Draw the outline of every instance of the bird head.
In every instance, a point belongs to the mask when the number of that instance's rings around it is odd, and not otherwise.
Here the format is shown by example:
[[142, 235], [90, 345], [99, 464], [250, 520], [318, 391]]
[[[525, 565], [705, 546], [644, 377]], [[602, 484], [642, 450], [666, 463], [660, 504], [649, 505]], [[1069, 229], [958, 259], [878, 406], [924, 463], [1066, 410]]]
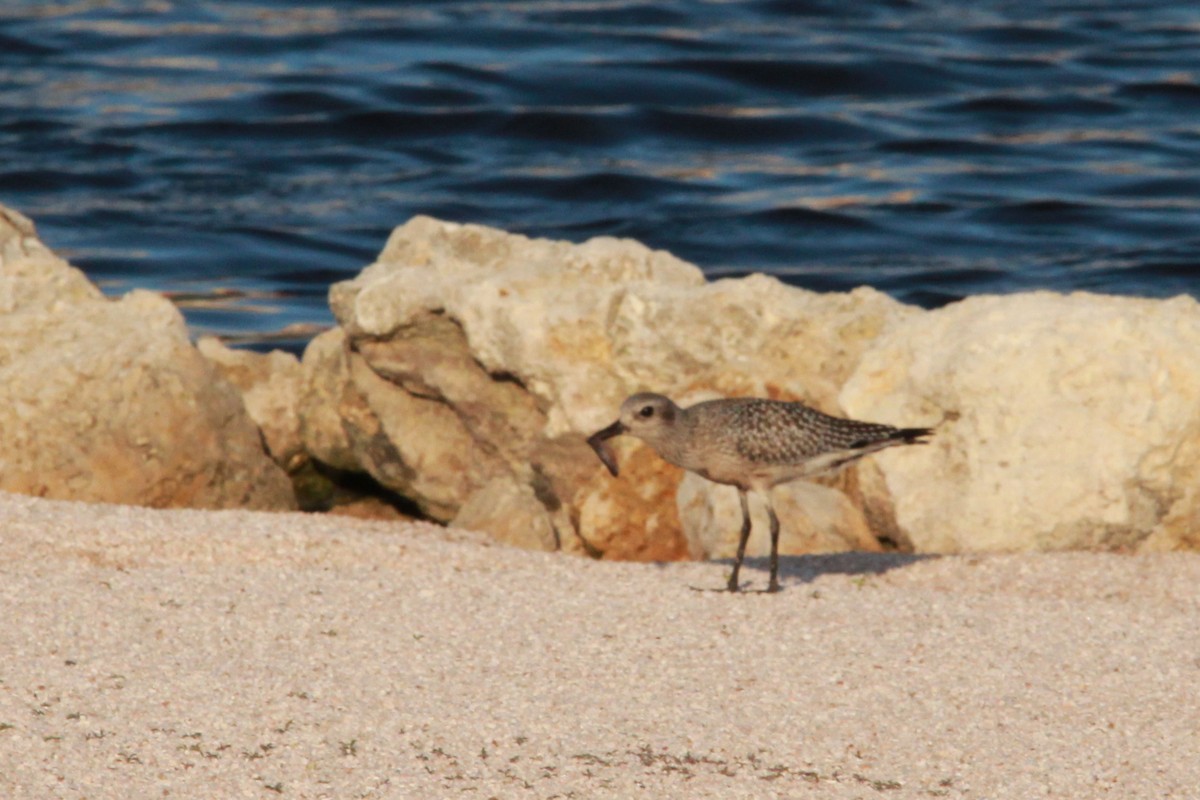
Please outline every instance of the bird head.
[[617, 421], [589, 437], [587, 441], [613, 476], [618, 476], [618, 467], [615, 457], [605, 443], [609, 439], [622, 434], [632, 435], [654, 446], [666, 435], [674, 424], [680, 410], [673, 401], [663, 395], [651, 393], [638, 393], [627, 398], [622, 404]]

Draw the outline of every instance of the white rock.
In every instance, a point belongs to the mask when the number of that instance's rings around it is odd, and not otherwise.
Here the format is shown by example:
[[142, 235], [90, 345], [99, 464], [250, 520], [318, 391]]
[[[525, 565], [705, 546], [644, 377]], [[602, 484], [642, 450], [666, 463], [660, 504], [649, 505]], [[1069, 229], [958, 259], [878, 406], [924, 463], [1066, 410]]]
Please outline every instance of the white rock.
[[[750, 395], [805, 400], [836, 413], [836, 394], [871, 341], [918, 312], [868, 288], [834, 296], [807, 292], [762, 275], [707, 284], [698, 268], [636, 242], [602, 238], [575, 245], [527, 238], [476, 225], [462, 225], [418, 217], [396, 229], [378, 260], [353, 280], [331, 287], [330, 302], [352, 352], [383, 380], [356, 387], [391, 442], [390, 454], [402, 461], [388, 486], [446, 517], [491, 482], [506, 476], [522, 484], [538, 478], [528, 465], [545, 440], [587, 434], [611, 422], [621, 401], [632, 392], [649, 389], [669, 394], [682, 404], [713, 396]], [[683, 524], [671, 507], [680, 479], [655, 458], [621, 476], [622, 487], [640, 473], [654, 490], [615, 489], [592, 454], [583, 452], [591, 477], [561, 458], [544, 478], [557, 487], [555, 496], [579, 513], [566, 515], [590, 551], [656, 558], [687, 551], [710, 552], [714, 542], [684, 544], [683, 535], [736, 537], [737, 530], [700, 534], [700, 522]], [[860, 546], [859, 527], [840, 513], [814, 513], [804, 537], [824, 550]], [[448, 413], [441, 422], [428, 415], [409, 419], [376, 407], [393, 391], [440, 403]], [[359, 461], [378, 478], [377, 459], [360, 452]], [[410, 441], [441, 444], [445, 459]], [[339, 426], [329, 415], [312, 430], [333, 430]], [[440, 491], [435, 498], [417, 485], [416, 475]], [[652, 528], [659, 544], [646, 540]]]
[[[780, 524], [780, 555], [839, 552], [847, 550], [877, 551], [881, 549], [878, 540], [872, 534], [862, 511], [844, 493], [833, 487], [806, 481], [798, 481], [775, 488], [774, 505]], [[714, 486], [701, 477], [688, 473], [680, 484], [677, 497], [678, 509], [692, 558], [735, 558], [742, 521], [741, 507], [736, 488], [728, 486]], [[746, 553], [752, 557], [764, 557], [770, 554], [769, 521], [765, 506], [757, 496], [752, 494], [750, 500], [752, 527]]]
[[350, 337], [388, 337], [431, 311], [447, 314], [463, 327], [473, 355], [491, 372], [512, 374], [551, 408], [547, 435], [589, 430], [606, 418], [626, 395], [643, 388], [678, 394], [702, 388], [728, 393], [779, 394], [832, 401], [866, 344], [900, 319], [918, 312], [868, 288], [842, 295], [818, 294], [791, 287], [765, 275], [706, 283], [697, 267], [633, 241], [600, 238], [579, 245], [532, 239], [476, 225], [460, 225], [418, 216], [392, 234], [378, 261], [353, 280], [331, 288], [331, 307]]
[[942, 423], [930, 446], [885, 452], [876, 457], [893, 497], [897, 523], [919, 552], [1131, 547], [1150, 540], [1158, 548], [1169, 547], [1200, 514], [1193, 489], [1200, 474], [1200, 304], [1187, 296], [1164, 301], [1077, 294], [1044, 293], [976, 297], [912, 318], [877, 340], [841, 393], [842, 406], [853, 416], [908, 425]]

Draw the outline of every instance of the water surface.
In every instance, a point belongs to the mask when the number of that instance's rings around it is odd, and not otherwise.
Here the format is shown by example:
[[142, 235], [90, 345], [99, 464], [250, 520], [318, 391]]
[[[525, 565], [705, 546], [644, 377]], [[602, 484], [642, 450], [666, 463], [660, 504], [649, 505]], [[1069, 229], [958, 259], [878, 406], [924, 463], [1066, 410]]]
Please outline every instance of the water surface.
[[[972, 293], [1048, 288], [1156, 296], [1200, 292], [1200, 5], [1165, 0], [968, 3], [917, 0], [662, 2], [441, 2], [435, 3], [116, 0], [5, 0], [0, 15], [0, 200], [35, 218], [43, 238], [113, 294], [144, 286], [179, 296], [193, 330], [258, 338], [292, 325], [328, 325], [327, 285], [354, 275], [379, 252], [391, 228], [418, 213], [576, 241], [600, 234], [633, 237], [697, 263], [712, 277], [766, 271], [808, 289], [839, 290], [868, 283], [906, 301], [932, 307]], [[297, 348], [309, 334], [302, 327], [283, 342]]]

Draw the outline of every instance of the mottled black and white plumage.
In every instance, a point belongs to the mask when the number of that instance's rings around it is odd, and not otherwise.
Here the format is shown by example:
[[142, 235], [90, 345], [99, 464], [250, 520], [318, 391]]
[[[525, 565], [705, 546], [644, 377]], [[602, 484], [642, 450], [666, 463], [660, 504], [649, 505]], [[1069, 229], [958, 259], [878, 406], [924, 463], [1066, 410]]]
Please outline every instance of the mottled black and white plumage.
[[647, 442], [667, 461], [713, 481], [738, 487], [744, 520], [735, 565], [728, 584], [729, 591], [738, 590], [738, 576], [750, 530], [747, 491], [758, 491], [765, 497], [771, 525], [771, 570], [768, 591], [778, 591], [777, 558], [779, 527], [769, 492], [776, 485], [833, 471], [865, 455], [896, 445], [925, 443], [933, 431], [928, 428], [902, 428], [835, 417], [798, 403], [754, 398], [735, 398], [706, 401], [683, 409], [662, 394], [643, 393], [632, 395], [622, 405], [618, 420], [589, 438], [589, 443], [615, 477], [618, 473], [617, 463], [603, 441], [626, 432]]

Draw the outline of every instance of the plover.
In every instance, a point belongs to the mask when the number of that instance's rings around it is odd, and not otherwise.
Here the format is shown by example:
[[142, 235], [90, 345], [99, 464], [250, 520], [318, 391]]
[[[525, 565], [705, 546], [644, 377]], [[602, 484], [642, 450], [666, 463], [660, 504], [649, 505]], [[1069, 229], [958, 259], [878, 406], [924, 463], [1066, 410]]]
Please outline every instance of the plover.
[[727, 587], [730, 592], [739, 591], [738, 577], [751, 527], [747, 493], [754, 490], [763, 496], [769, 516], [771, 543], [769, 592], [777, 592], [779, 523], [771, 499], [771, 488], [790, 481], [830, 473], [866, 455], [895, 445], [924, 444], [932, 433], [932, 428], [903, 428], [830, 416], [800, 403], [754, 398], [734, 398], [706, 401], [682, 409], [664, 395], [640, 392], [623, 401], [617, 421], [589, 437], [587, 441], [613, 476], [619, 475], [617, 460], [604, 441], [626, 433], [645, 441], [665, 460], [716, 483], [732, 485], [738, 489], [743, 519], [736, 559]]

